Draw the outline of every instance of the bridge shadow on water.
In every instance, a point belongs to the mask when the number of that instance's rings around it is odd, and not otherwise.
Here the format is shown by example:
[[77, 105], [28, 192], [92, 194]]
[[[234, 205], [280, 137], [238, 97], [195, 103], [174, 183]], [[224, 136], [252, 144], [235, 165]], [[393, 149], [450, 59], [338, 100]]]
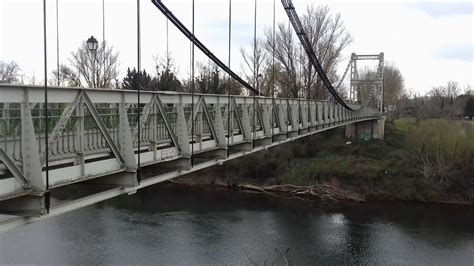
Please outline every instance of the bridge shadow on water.
[[[272, 216], [271, 227], [275, 230], [267, 233], [278, 240], [279, 246], [266, 246], [268, 258], [275, 257], [268, 250], [278, 249], [277, 253], [283, 252], [289, 247], [294, 260], [303, 262], [316, 261], [327, 263], [369, 263], [368, 258], [359, 256], [369, 251], [374, 252], [374, 246], [378, 242], [393, 242], [397, 246], [400, 239], [408, 239], [406, 245], [417, 245], [409, 239], [414, 238], [435, 251], [464, 249], [466, 241], [470, 241], [472, 247], [474, 238], [474, 208], [470, 207], [453, 205], [393, 202], [361, 204], [345, 204], [333, 205], [323, 204], [311, 205], [302, 201], [277, 198], [268, 195], [219, 190], [169, 184], [146, 189], [130, 197], [124, 196], [99, 205], [99, 208], [113, 208], [128, 214], [139, 214], [133, 223], [139, 226], [147, 223], [147, 219], [139, 220], [145, 212], [149, 216], [168, 214], [185, 214], [199, 230], [203, 228], [217, 234], [208, 236], [208, 245], [220, 240], [220, 229], [216, 228], [215, 220], [222, 220], [226, 224], [244, 224], [248, 222], [246, 214], [252, 213]], [[256, 231], [265, 231], [269, 229], [262, 220], [259, 226], [249, 228], [245, 235], [260, 234]], [[309, 257], [300, 250], [307, 250], [313, 249]], [[160, 222], [152, 219], [148, 226], [153, 226]], [[382, 234], [374, 238], [374, 231]]]
[[[226, 264], [237, 265], [248, 264], [253, 261], [259, 264], [276, 262], [283, 265], [282, 253], [294, 265], [336, 264], [439, 264], [469, 265], [474, 260], [472, 252], [474, 245], [474, 211], [472, 207], [405, 203], [390, 203], [351, 205], [310, 205], [298, 200], [287, 200], [264, 195], [169, 184], [164, 184], [141, 190], [134, 195], [115, 198], [77, 211], [29, 225], [4, 234], [0, 238], [0, 263], [109, 264], [152, 264], [179, 265]], [[59, 196], [61, 200], [77, 197], [70, 191]]]

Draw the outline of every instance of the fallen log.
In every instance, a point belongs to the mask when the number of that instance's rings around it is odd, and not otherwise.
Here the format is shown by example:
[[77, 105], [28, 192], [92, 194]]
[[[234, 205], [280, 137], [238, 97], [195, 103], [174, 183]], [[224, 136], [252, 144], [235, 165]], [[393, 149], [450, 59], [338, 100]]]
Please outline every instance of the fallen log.
[[261, 187], [259, 186], [248, 184], [242, 184], [238, 186], [239, 188], [245, 190], [255, 191], [268, 194], [283, 196], [286, 198], [298, 198], [307, 201], [316, 201], [314, 200], [337, 202], [342, 201], [346, 201], [365, 202], [365, 199], [354, 193], [332, 186], [325, 184], [321, 184], [305, 186], [300, 186], [288, 184], [282, 185], [277, 185]]

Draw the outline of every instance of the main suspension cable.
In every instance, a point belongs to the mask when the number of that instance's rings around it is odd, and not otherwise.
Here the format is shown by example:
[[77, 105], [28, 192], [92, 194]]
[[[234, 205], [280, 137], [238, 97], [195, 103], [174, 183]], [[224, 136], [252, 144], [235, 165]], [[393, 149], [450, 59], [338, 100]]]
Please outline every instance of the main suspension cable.
[[257, 90], [245, 81], [239, 76], [229, 68], [210, 51], [200, 40], [195, 37], [194, 32], [189, 31], [182, 23], [179, 19], [175, 17], [169, 9], [163, 4], [161, 0], [152, 0], [152, 2], [182, 33], [197, 47], [210, 59], [217, 65], [241, 84], [250, 91], [258, 94]]
[[281, 0], [282, 4], [295, 31], [308, 56], [310, 61], [327, 89], [337, 102], [347, 109], [352, 111], [356, 111], [346, 104], [342, 98], [337, 93], [331, 83], [327, 75], [318, 59], [312, 46], [305, 31], [299, 18], [293, 5], [291, 0]]

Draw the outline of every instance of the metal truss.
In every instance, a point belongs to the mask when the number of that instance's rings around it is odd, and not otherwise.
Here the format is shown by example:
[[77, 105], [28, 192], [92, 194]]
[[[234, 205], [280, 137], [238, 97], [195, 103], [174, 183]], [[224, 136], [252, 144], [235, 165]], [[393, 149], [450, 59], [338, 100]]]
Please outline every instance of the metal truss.
[[[378, 112], [383, 112], [383, 95], [384, 91], [383, 80], [384, 58], [384, 53], [377, 54], [371, 55], [358, 55], [353, 53], [350, 60], [345, 72], [339, 84], [343, 81], [348, 69], [350, 68], [350, 81], [349, 100], [352, 102], [358, 102], [365, 106], [369, 106], [371, 101], [375, 101], [374, 106], [380, 111]], [[357, 62], [362, 60], [371, 60], [378, 61], [377, 71], [374, 78], [368, 79], [360, 79], [358, 70], [357, 66]], [[366, 99], [360, 99], [358, 94], [361, 86], [371, 87], [371, 92]]]
[[[44, 89], [39, 87], [0, 85], [0, 212], [18, 215], [18, 224], [48, 216], [44, 210], [45, 170], [49, 171], [49, 186], [52, 193], [60, 187], [80, 183], [108, 185], [113, 188], [108, 193], [93, 195], [78, 200], [72, 205], [52, 206], [53, 213], [60, 213], [131, 191], [254, 152], [333, 128], [361, 121], [378, 119], [381, 115], [376, 109], [363, 107], [351, 102], [351, 109], [363, 108], [358, 112], [351, 112], [337, 103], [311, 100], [237, 96], [190, 94], [171, 92], [141, 92], [141, 98], [144, 103], [138, 114], [136, 91], [68, 88], [50, 88], [48, 101], [49, 119], [48, 123], [50, 130], [48, 140], [44, 140]], [[160, 172], [144, 178], [138, 185], [136, 175], [138, 163], [145, 172], [149, 167]], [[49, 169], [45, 169], [45, 142], [49, 148]], [[191, 139], [190, 124], [194, 122], [195, 137]], [[192, 155], [200, 159], [197, 164], [191, 165]], [[140, 134], [140, 149], [136, 143]], [[138, 122], [142, 131], [138, 135]]]

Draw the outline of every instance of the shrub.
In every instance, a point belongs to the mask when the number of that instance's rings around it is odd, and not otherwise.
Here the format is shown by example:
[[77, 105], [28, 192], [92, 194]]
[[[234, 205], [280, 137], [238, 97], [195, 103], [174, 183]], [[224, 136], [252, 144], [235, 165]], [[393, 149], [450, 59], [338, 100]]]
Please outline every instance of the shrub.
[[417, 156], [421, 162], [421, 166], [418, 170], [427, 178], [432, 179], [446, 185], [456, 176], [465, 172], [466, 168], [474, 163], [474, 128], [472, 124], [461, 121], [453, 121], [438, 119], [422, 121], [416, 125], [411, 126], [407, 135], [407, 143], [409, 147]]

